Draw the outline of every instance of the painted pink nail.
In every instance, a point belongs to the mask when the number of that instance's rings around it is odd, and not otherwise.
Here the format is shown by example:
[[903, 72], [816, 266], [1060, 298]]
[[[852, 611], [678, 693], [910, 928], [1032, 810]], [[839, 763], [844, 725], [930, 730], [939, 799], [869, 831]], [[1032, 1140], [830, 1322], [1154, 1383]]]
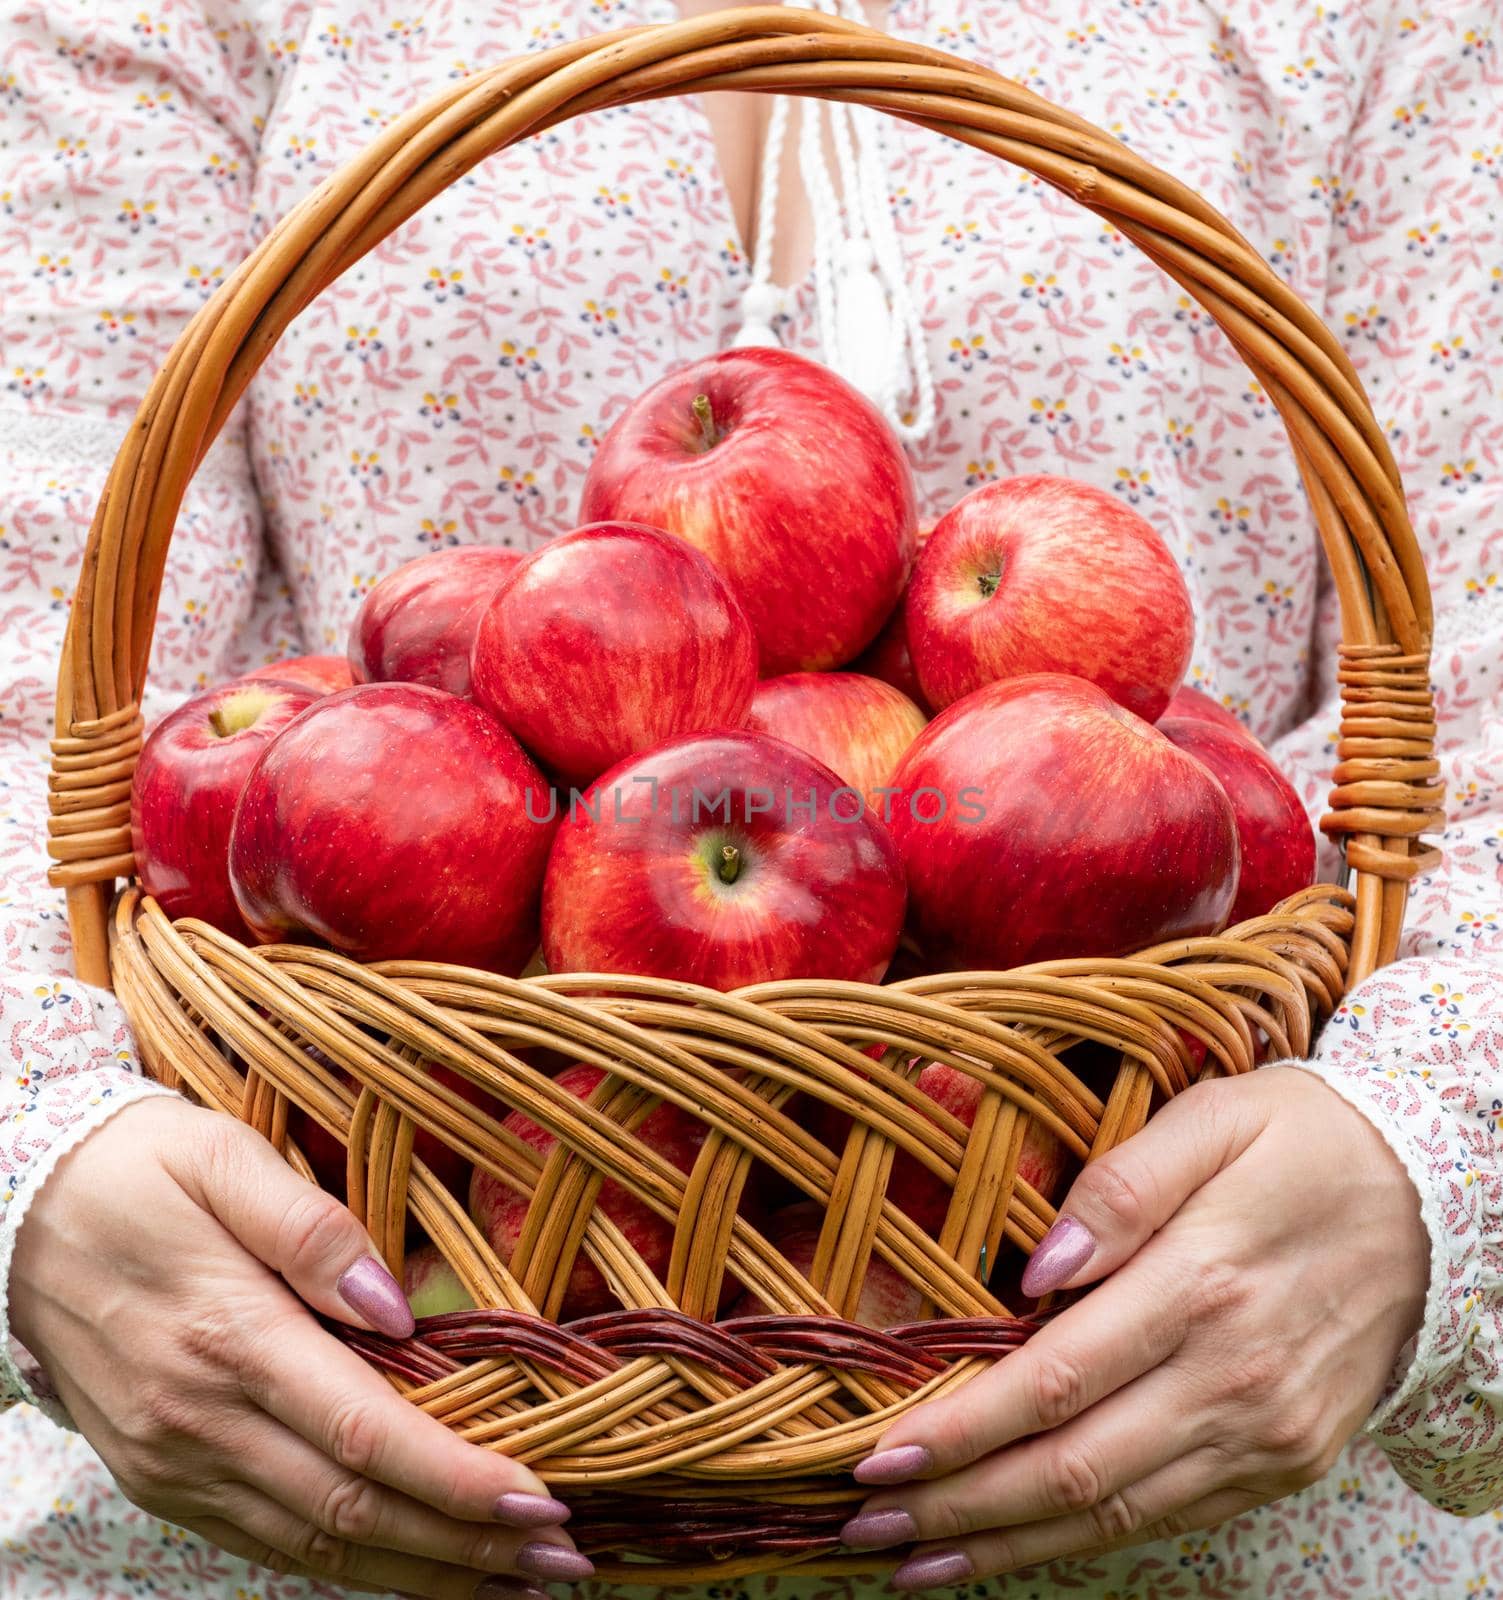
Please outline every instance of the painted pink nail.
[[414, 1333], [415, 1323], [412, 1311], [398, 1283], [382, 1262], [371, 1256], [365, 1256], [349, 1267], [338, 1280], [335, 1288], [341, 1299], [376, 1331], [392, 1338], [408, 1338]]
[[886, 1549], [915, 1539], [918, 1533], [917, 1524], [910, 1513], [900, 1508], [891, 1507], [864, 1511], [848, 1521], [842, 1528], [839, 1536], [842, 1544], [852, 1549], [875, 1550]]
[[854, 1478], [862, 1484], [887, 1485], [906, 1483], [932, 1469], [934, 1464], [933, 1456], [928, 1448], [920, 1445], [910, 1445], [881, 1451], [858, 1462], [853, 1471]]
[[911, 1558], [896, 1569], [891, 1580], [891, 1587], [902, 1590], [922, 1589], [957, 1585], [974, 1575], [974, 1564], [968, 1555], [958, 1550], [942, 1550], [929, 1552]]
[[1035, 1249], [1023, 1274], [1020, 1286], [1025, 1297], [1036, 1298], [1057, 1289], [1079, 1270], [1097, 1250], [1097, 1241], [1088, 1229], [1074, 1217], [1062, 1215], [1048, 1231]]
[[568, 1520], [571, 1513], [568, 1506], [553, 1497], [522, 1492], [509, 1492], [499, 1497], [493, 1509], [495, 1518], [517, 1528], [536, 1528], [560, 1525]]
[[585, 1556], [577, 1551], [555, 1544], [537, 1541], [524, 1544], [516, 1553], [515, 1563], [519, 1571], [528, 1575], [551, 1581], [572, 1582], [590, 1577], [595, 1571], [594, 1564]]

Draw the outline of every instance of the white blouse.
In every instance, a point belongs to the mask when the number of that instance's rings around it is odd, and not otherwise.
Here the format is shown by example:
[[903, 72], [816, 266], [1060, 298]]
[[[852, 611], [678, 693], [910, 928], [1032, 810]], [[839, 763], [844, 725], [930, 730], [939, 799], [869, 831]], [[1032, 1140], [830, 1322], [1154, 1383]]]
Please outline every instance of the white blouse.
[[[1499, 569], [1503, 564], [1503, 24], [1493, 0], [1430, 0], [1409, 12], [1384, 0], [1102, 0], [895, 0], [891, 31], [994, 64], [1114, 133], [1209, 196], [1335, 327], [1365, 379], [1402, 469], [1437, 596], [1436, 676], [1450, 814], [1444, 866], [1413, 887], [1405, 959], [1351, 996], [1323, 1035], [1314, 1067], [1374, 1120], [1414, 1176], [1434, 1249], [1426, 1322], [1388, 1397], [1324, 1483], [1213, 1531], [1009, 1582], [1008, 1594], [1483, 1597], [1499, 1589], [1503, 1307], [1503, 939]], [[668, 14], [655, 0], [358, 0], [352, 8], [311, 0], [19, 0], [0, 25], [0, 883], [0, 1399], [40, 1399], [6, 1358], [4, 1280], [25, 1209], [62, 1153], [146, 1085], [118, 1007], [73, 980], [60, 901], [44, 884], [46, 761], [61, 635], [89, 514], [134, 406], [177, 330], [272, 222], [395, 115], [452, 77], [509, 53]], [[571, 525], [590, 453], [624, 402], [670, 366], [732, 343], [758, 302], [701, 107], [679, 99], [602, 113], [531, 140], [462, 179], [311, 306], [271, 355], [189, 492], [164, 583], [147, 710], [154, 716], [194, 687], [297, 649], [340, 649], [355, 606], [378, 575], [423, 550], [471, 540], [530, 547]], [[1104, 222], [992, 158], [895, 121], [884, 128], [885, 210], [867, 218], [875, 255], [895, 241], [916, 331], [889, 397], [905, 429], [926, 520], [980, 481], [1020, 470], [1060, 471], [1103, 485], [1149, 515], [1180, 559], [1200, 619], [1194, 677], [1271, 741], [1317, 813], [1333, 759], [1333, 620], [1308, 509], [1277, 417], [1207, 317]], [[124, 1503], [86, 1443], [24, 1403], [0, 1418], [0, 1595], [286, 1600], [314, 1588], [251, 1570]], [[777, 338], [811, 354], [822, 350], [820, 276], [812, 272], [768, 319]]]

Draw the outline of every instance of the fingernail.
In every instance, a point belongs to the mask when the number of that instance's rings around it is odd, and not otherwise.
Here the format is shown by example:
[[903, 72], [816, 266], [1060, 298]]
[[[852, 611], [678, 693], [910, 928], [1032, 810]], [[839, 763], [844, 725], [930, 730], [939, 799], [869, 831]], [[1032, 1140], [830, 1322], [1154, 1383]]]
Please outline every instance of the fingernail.
[[910, 1512], [894, 1507], [864, 1511], [848, 1521], [840, 1531], [840, 1542], [850, 1548], [875, 1550], [884, 1549], [913, 1540], [918, 1534], [917, 1525]]
[[1088, 1261], [1097, 1248], [1097, 1241], [1088, 1229], [1074, 1217], [1062, 1216], [1048, 1231], [1035, 1249], [1022, 1276], [1020, 1287], [1025, 1296], [1036, 1298], [1057, 1289]]
[[336, 1284], [337, 1293], [346, 1304], [378, 1332], [397, 1339], [410, 1337], [416, 1328], [413, 1313], [398, 1283], [382, 1262], [372, 1256], [365, 1256], [347, 1269]]
[[594, 1564], [583, 1554], [556, 1544], [536, 1541], [524, 1544], [516, 1553], [515, 1564], [522, 1573], [548, 1580], [570, 1582], [590, 1577], [595, 1572]]
[[928, 1448], [920, 1445], [908, 1445], [878, 1452], [857, 1463], [853, 1471], [854, 1478], [862, 1484], [887, 1485], [906, 1483], [932, 1469], [934, 1464], [933, 1456]]
[[[507, 1575], [496, 1575], [484, 1579], [473, 1592], [473, 1600], [552, 1600], [546, 1590], [525, 1580]], [[413, 1600], [421, 1600], [420, 1596]]]
[[911, 1558], [896, 1569], [891, 1580], [892, 1587], [899, 1589], [920, 1589], [958, 1584], [974, 1575], [974, 1564], [968, 1555], [958, 1550], [930, 1551]]
[[569, 1507], [562, 1502], [549, 1496], [522, 1492], [509, 1492], [499, 1497], [493, 1509], [496, 1519], [518, 1528], [537, 1528], [559, 1525], [567, 1521], [571, 1513]]

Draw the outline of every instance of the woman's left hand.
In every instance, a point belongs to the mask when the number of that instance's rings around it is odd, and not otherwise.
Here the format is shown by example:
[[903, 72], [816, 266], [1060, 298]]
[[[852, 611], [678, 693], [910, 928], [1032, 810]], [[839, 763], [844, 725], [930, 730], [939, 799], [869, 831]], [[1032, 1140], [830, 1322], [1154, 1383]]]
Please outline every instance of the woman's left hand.
[[1320, 1479], [1370, 1412], [1422, 1317], [1430, 1249], [1412, 1181], [1371, 1123], [1318, 1078], [1297, 1068], [1276, 1067], [1192, 1088], [1162, 1110], [1143, 1131], [1081, 1173], [1029, 1267], [1027, 1293], [1107, 1280], [984, 1375], [901, 1419], [856, 1471], [862, 1482], [886, 1486], [842, 1532], [849, 1547], [874, 1549], [921, 1541], [892, 1581], [907, 1590], [955, 1584], [1079, 1553], [1150, 1541], [1218, 1523]]

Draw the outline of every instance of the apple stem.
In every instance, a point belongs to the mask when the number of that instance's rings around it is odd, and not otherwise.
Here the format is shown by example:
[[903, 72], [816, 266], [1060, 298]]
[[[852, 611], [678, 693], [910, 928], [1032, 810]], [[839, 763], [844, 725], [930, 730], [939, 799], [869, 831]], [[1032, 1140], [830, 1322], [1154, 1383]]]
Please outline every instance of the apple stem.
[[995, 594], [1000, 583], [1002, 574], [1000, 570], [981, 574], [978, 579], [978, 586], [984, 598], [990, 598]]
[[722, 847], [717, 873], [720, 881], [726, 884], [734, 883], [739, 875], [741, 864], [741, 854], [734, 844], [727, 844]]
[[704, 451], [712, 450], [720, 441], [722, 436], [716, 425], [712, 406], [708, 396], [701, 393], [695, 397], [691, 403], [691, 409], [700, 428]]
[[236, 731], [229, 723], [224, 714], [222, 707], [217, 707], [209, 712], [208, 720], [216, 736], [222, 738], [228, 737]]

